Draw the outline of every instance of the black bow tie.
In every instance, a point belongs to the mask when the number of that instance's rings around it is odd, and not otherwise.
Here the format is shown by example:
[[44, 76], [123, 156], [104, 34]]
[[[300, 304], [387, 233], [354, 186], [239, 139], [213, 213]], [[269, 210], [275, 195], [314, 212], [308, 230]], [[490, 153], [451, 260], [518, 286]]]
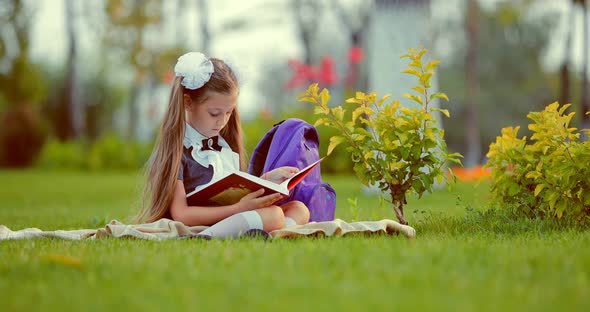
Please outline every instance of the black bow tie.
[[213, 136], [215, 137], [212, 137], [205, 139], [202, 140], [202, 146], [201, 151], [210, 150], [221, 151], [222, 147], [218, 144], [218, 136]]

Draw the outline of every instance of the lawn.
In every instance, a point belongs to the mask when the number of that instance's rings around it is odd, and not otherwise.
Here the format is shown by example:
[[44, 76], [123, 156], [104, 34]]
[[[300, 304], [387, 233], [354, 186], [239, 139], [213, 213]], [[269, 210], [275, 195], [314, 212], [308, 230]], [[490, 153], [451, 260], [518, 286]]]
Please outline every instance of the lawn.
[[[496, 213], [485, 213], [488, 185], [457, 184], [450, 190], [442, 188], [419, 199], [411, 198], [406, 209], [409, 222], [417, 229], [418, 237], [410, 241], [401, 236], [382, 236], [264, 241], [260, 239], [225, 241], [206, 241], [192, 240], [155, 242], [121, 239], [90, 241], [37, 240], [0, 242], [0, 311], [39, 310], [79, 311], [132, 310], [283, 310], [368, 310], [398, 311], [402, 309], [447, 311], [470, 310], [493, 311], [503, 310], [566, 311], [590, 311], [590, 231], [584, 228], [568, 229], [562, 225], [543, 221], [514, 221]], [[14, 229], [33, 227], [44, 229], [98, 228], [112, 219], [125, 220], [139, 204], [142, 176], [135, 173], [99, 173], [24, 171], [0, 171], [0, 223]], [[364, 191], [354, 177], [325, 177], [336, 189], [338, 196], [337, 217], [346, 220], [371, 220], [394, 217], [390, 208], [380, 203], [377, 196]], [[347, 198], [358, 198], [359, 212], [349, 207]]]

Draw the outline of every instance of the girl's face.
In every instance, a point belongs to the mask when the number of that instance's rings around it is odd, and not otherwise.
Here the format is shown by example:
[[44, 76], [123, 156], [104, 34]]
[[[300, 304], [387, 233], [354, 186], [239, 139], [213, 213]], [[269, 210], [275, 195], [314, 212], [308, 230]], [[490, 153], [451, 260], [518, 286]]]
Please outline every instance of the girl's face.
[[214, 92], [207, 92], [207, 99], [201, 104], [196, 103], [187, 95], [184, 96], [184, 103], [187, 113], [187, 121], [193, 128], [206, 137], [210, 137], [218, 135], [220, 131], [224, 128], [237, 105], [237, 93], [225, 94]]

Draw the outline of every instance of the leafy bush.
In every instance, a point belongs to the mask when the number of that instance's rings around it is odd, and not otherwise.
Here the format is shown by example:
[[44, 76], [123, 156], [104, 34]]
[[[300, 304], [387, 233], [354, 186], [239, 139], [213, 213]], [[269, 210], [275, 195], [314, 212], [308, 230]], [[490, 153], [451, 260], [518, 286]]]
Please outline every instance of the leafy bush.
[[269, 116], [263, 113], [257, 115], [254, 119], [247, 121], [242, 121], [242, 125], [244, 146], [249, 161], [249, 156], [253, 153], [254, 149], [265, 133], [271, 129], [275, 123], [279, 122], [281, 120], [275, 120]]
[[86, 168], [86, 155], [85, 151], [86, 147], [82, 141], [73, 141], [61, 142], [55, 139], [50, 139], [45, 145], [42, 151], [39, 159], [36, 164], [38, 167], [50, 169], [77, 169]]
[[399, 99], [385, 104], [390, 95], [386, 95], [379, 99], [375, 93], [366, 94], [362, 92], [356, 92], [356, 96], [345, 101], [356, 105], [351, 115], [347, 117], [344, 106], [328, 107], [330, 96], [328, 89], [324, 89], [320, 92], [317, 84], [313, 84], [298, 98], [302, 102], [309, 102], [315, 105], [315, 113], [320, 116], [315, 125], [325, 125], [337, 130], [339, 134], [330, 138], [327, 155], [338, 145], [345, 142], [350, 153], [354, 171], [364, 185], [377, 184], [382, 193], [389, 193], [394, 211], [401, 224], [408, 224], [404, 217], [403, 208], [407, 202], [406, 198], [409, 193], [414, 193], [420, 196], [425, 192], [431, 192], [436, 180], [439, 184], [448, 177], [444, 172], [444, 166], [449, 162], [461, 163], [459, 159], [460, 153], [449, 154], [444, 139], [444, 129], [437, 128], [432, 113], [440, 112], [449, 117], [449, 111], [428, 106], [432, 100], [439, 98], [448, 99], [444, 93], [429, 94], [430, 80], [434, 74], [439, 61], [433, 61], [423, 64], [421, 60], [427, 49], [409, 49], [409, 53], [401, 57], [409, 59], [409, 68], [403, 72], [418, 77], [418, 85], [411, 88], [418, 94], [404, 94], [404, 96], [418, 103], [418, 107], [401, 107]]
[[549, 105], [541, 112], [531, 112], [526, 116], [534, 122], [527, 127], [533, 133], [529, 141], [526, 137], [518, 138], [519, 127], [506, 127], [501, 130], [502, 135], [496, 138], [496, 142], [491, 144], [488, 152], [489, 162], [485, 165], [491, 169], [492, 182], [491, 187], [493, 201], [501, 207], [512, 210], [518, 215], [530, 217], [553, 217], [559, 219], [563, 217], [574, 218], [579, 221], [590, 217], [590, 168], [587, 163], [590, 158], [590, 142], [580, 140], [581, 133], [575, 128], [568, 127], [575, 112], [563, 115], [570, 104], [561, 106], [556, 102]]
[[27, 167], [33, 164], [37, 159], [41, 151], [46, 140], [47, 132], [38, 115], [29, 105], [22, 105], [8, 108], [4, 113], [0, 115], [0, 167]]
[[52, 140], [46, 145], [38, 162], [37, 165], [44, 168], [61, 169], [85, 169], [95, 171], [108, 169], [111, 170], [135, 170], [143, 167], [149, 158], [152, 149], [152, 145], [135, 142], [126, 142], [117, 135], [113, 133], [102, 136], [99, 140], [90, 144], [82, 140], [61, 142], [57, 140]]
[[141, 168], [149, 158], [151, 151], [151, 145], [134, 142], [125, 142], [117, 134], [111, 133], [103, 136], [90, 147], [87, 160], [88, 168], [92, 170], [98, 170], [107, 168], [112, 169], [132, 169]]

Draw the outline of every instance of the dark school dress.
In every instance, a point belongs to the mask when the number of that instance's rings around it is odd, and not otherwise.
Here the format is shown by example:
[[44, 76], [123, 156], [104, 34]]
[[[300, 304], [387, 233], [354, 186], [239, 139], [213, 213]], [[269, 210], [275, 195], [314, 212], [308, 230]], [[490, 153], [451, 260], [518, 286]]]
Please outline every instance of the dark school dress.
[[187, 148], [183, 146], [183, 151], [181, 160], [181, 164], [178, 176], [178, 179], [183, 181], [184, 187], [186, 194], [187, 194], [195, 190], [196, 187], [206, 184], [210, 182], [212, 178], [214, 173], [214, 169], [212, 165], [206, 167], [200, 164], [194, 160], [191, 154], [193, 148], [192, 146]]

